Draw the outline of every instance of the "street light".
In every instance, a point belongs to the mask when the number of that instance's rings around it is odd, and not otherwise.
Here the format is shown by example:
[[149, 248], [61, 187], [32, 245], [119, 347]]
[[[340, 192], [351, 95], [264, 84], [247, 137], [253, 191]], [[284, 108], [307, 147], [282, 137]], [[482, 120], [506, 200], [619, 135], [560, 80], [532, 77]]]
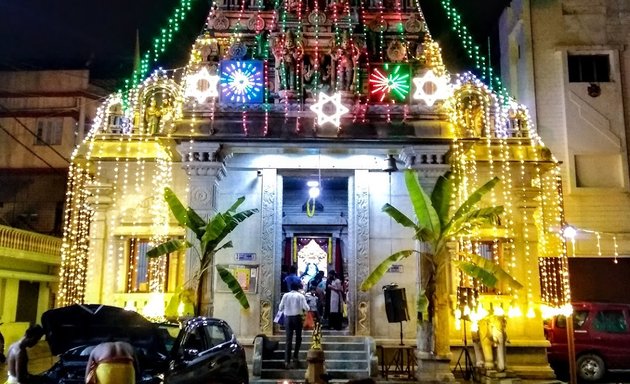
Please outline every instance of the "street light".
[[[569, 366], [569, 384], [577, 384], [576, 371], [576, 360], [574, 339], [574, 335], [573, 316], [572, 312], [566, 316], [567, 322], [566, 330], [567, 332], [567, 342]], [[575, 238], [577, 234], [577, 228], [567, 224], [562, 227], [561, 233], [564, 238], [571, 241], [573, 251], [574, 253], [574, 247]]]

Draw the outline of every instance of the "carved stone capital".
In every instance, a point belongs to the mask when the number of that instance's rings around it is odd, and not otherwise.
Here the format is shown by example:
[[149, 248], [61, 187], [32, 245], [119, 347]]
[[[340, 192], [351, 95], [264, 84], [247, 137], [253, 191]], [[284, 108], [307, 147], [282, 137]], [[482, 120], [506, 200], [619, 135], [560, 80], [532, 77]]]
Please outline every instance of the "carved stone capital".
[[222, 147], [216, 143], [184, 143], [177, 146], [177, 150], [182, 158], [182, 167], [190, 177], [215, 177], [214, 183], [220, 181], [226, 174], [225, 166], [220, 152]]
[[214, 178], [213, 182], [217, 183], [219, 181], [226, 176], [226, 170], [225, 165], [221, 162], [186, 162], [188, 163], [183, 163], [182, 167], [187, 173], [191, 177]]
[[177, 151], [180, 155], [183, 163], [194, 162], [214, 162], [221, 161], [220, 154], [221, 146], [217, 143], [195, 142], [191, 143], [184, 143], [177, 145]]
[[90, 197], [88, 197], [87, 202], [97, 211], [104, 211], [108, 209], [112, 204], [112, 200], [111, 196], [113, 192], [113, 185], [110, 183], [94, 183], [85, 187], [90, 193]]
[[423, 168], [427, 166], [431, 166], [448, 165], [446, 155], [450, 147], [447, 145], [440, 146], [434, 145], [426, 146], [416, 146], [403, 148], [399, 156], [405, 163], [406, 167], [414, 169]]

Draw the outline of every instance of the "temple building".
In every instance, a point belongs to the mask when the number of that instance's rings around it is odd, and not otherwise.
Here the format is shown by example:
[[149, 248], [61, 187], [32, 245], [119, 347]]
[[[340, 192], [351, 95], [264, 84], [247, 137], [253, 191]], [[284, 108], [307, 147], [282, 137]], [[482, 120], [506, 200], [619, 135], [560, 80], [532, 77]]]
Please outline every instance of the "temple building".
[[[410, 1], [243, 1], [218, 1], [212, 8], [184, 69], [160, 69], [103, 102], [87, 138], [75, 148], [69, 172], [58, 304], [105, 303], [136, 310], [150, 317], [160, 317], [173, 295], [194, 285], [199, 256], [191, 249], [149, 259], [146, 252], [167, 239], [192, 239], [173, 217], [163, 196], [166, 186], [204, 219], [229, 209], [240, 196], [246, 198], [240, 208], [258, 210], [230, 233], [232, 247], [219, 250], [213, 262], [234, 274], [251, 305], [241, 309], [218, 273], [211, 273], [203, 293], [212, 292], [201, 311], [226, 320], [245, 341], [257, 334], [278, 332], [272, 321], [281, 297], [283, 270], [294, 264], [305, 283], [318, 271], [336, 270], [348, 285], [346, 334], [371, 337], [376, 340], [397, 340], [402, 329], [405, 341], [417, 338], [416, 304], [421, 271], [415, 256], [399, 261], [386, 272], [381, 285], [395, 283], [406, 290], [410, 319], [403, 324], [386, 323], [386, 303], [379, 283], [366, 293], [358, 288], [376, 265], [399, 249], [423, 249], [410, 233], [380, 210], [386, 202], [406, 212], [413, 212], [402, 170], [413, 169], [424, 189], [430, 192], [439, 176], [450, 170], [459, 182], [449, 204], [456, 208], [487, 181], [497, 176], [501, 181], [481, 200], [481, 207], [504, 207], [497, 223], [448, 239], [453, 262], [475, 254], [498, 266], [519, 282], [522, 288], [500, 284], [490, 289], [449, 264], [447, 291], [451, 316], [447, 321], [450, 346], [455, 351], [477, 322], [467, 311], [507, 317], [507, 366], [521, 378], [553, 378], [546, 357], [542, 318], [548, 309], [559, 309], [568, 302], [566, 247], [560, 232], [564, 224], [560, 167], [540, 138], [526, 107], [506, 95], [505, 89], [487, 86], [472, 73], [452, 74], [429, 30], [419, 3]], [[460, 296], [465, 288], [476, 293], [474, 303]]]

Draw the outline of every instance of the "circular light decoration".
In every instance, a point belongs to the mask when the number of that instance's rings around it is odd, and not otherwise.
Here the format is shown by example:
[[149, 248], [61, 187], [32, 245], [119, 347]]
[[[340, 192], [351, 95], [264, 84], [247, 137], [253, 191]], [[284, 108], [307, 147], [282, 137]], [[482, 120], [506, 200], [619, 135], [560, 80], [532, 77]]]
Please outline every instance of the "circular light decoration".
[[221, 101], [227, 103], [262, 103], [264, 91], [263, 80], [263, 61], [242, 61], [228, 60], [221, 62], [220, 79]]
[[433, 71], [429, 70], [421, 77], [415, 77], [413, 81], [416, 88], [412, 99], [424, 101], [428, 106], [432, 106], [436, 100], [443, 100], [449, 97], [450, 91], [449, 80], [447, 76], [437, 77]]
[[[338, 127], [340, 126], [340, 120], [343, 115], [349, 112], [349, 109], [341, 103], [341, 93], [337, 92], [331, 96], [330, 96], [323, 92], [320, 91], [318, 100], [315, 104], [311, 105], [310, 109], [317, 114], [317, 124], [321, 126], [328, 122]], [[333, 105], [335, 110], [334, 113], [330, 114], [328, 112], [330, 108], [326, 107], [328, 103]]]
[[186, 82], [185, 93], [186, 97], [195, 97], [199, 103], [203, 103], [209, 98], [219, 96], [218, 93], [217, 85], [219, 81], [219, 76], [210, 74], [206, 67], [202, 67], [199, 71], [186, 77], [185, 84]]
[[377, 102], [385, 102], [389, 101], [402, 102], [406, 101], [410, 90], [410, 73], [409, 66], [404, 64], [398, 64], [387, 63], [374, 66], [369, 78], [369, 86], [370, 100]]

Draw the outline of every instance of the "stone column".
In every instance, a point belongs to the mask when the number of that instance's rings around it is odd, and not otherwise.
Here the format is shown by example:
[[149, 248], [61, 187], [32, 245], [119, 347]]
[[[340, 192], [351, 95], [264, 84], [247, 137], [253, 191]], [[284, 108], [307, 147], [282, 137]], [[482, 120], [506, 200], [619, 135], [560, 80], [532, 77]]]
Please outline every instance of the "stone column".
[[[351, 210], [348, 216], [348, 229], [350, 246], [348, 250], [349, 255], [355, 254], [355, 263], [349, 263], [350, 271], [349, 276], [355, 276], [355, 280], [353, 286], [358, 288], [362, 281], [366, 279], [370, 272], [370, 265], [369, 238], [370, 234], [369, 221], [369, 186], [370, 176], [368, 170], [356, 170], [354, 177], [354, 188], [350, 190], [349, 196], [354, 200], [349, 205]], [[370, 322], [371, 316], [370, 301], [371, 299], [369, 293], [355, 289], [351, 291], [351, 297], [354, 293], [354, 298], [350, 298], [355, 304], [354, 326], [356, 335], [370, 335], [371, 326]]]
[[[418, 367], [416, 374], [417, 381], [434, 383], [451, 382], [455, 381], [453, 374], [450, 369], [450, 356], [435, 356], [433, 352], [435, 341], [433, 331], [439, 327], [448, 335], [450, 334], [449, 323], [449, 318], [445, 319], [435, 318], [436, 322], [431, 330], [431, 325], [423, 321], [418, 321], [417, 339], [418, 343], [418, 349], [416, 356]], [[406, 167], [417, 172], [418, 179], [423, 189], [430, 196], [435, 183], [440, 176], [450, 169], [450, 165], [446, 163], [446, 155], [449, 145], [441, 146], [417, 146], [404, 148], [401, 152], [400, 157], [405, 163]], [[436, 283], [436, 291], [447, 291], [446, 295], [450, 295], [452, 289], [448, 275], [448, 270], [441, 269], [441, 277]], [[423, 264], [418, 257], [417, 264], [417, 298], [422, 290], [422, 282]], [[420, 252], [427, 251], [425, 244], [416, 242], [416, 249]], [[434, 310], [438, 313], [438, 307], [448, 304], [444, 302], [437, 302]]]
[[[108, 229], [108, 211], [112, 205], [111, 195], [114, 187], [110, 184], [101, 184], [95, 185], [91, 185], [87, 187], [90, 191], [91, 196], [88, 201], [94, 211], [90, 226], [90, 261], [87, 266], [87, 283], [85, 289], [84, 303], [103, 303], [105, 298], [111, 298], [114, 291], [116, 277], [114, 272], [115, 270], [115, 260], [107, 260], [108, 256], [108, 241], [114, 241]], [[107, 304], [114, 304], [112, 301]], [[107, 275], [109, 273], [109, 280]]]
[[[187, 143], [178, 145], [177, 149], [182, 157], [182, 168], [188, 173], [189, 181], [188, 206], [193, 209], [204, 219], [212, 217], [216, 212], [216, 199], [218, 183], [227, 173], [223, 162], [220, 158], [220, 145], [216, 143]], [[197, 309], [199, 314], [212, 315], [214, 307], [213, 296], [213, 289], [214, 265], [211, 265], [208, 269], [202, 289], [201, 308]], [[185, 281], [194, 281], [196, 289], [198, 280], [194, 280], [199, 270], [199, 261], [194, 250], [188, 249], [186, 256], [186, 262]], [[197, 239], [191, 231], [187, 229], [187, 239], [198, 248], [199, 245]]]
[[259, 287], [260, 313], [259, 324], [260, 332], [271, 335], [273, 331], [273, 317], [277, 308], [273, 298], [280, 298], [280, 286], [275, 276], [280, 276], [280, 267], [281, 263], [276, 256], [282, 247], [282, 209], [276, 209], [282, 199], [282, 185], [278, 183], [277, 169], [263, 169], [262, 174], [261, 219], [261, 253], [259, 279]]

